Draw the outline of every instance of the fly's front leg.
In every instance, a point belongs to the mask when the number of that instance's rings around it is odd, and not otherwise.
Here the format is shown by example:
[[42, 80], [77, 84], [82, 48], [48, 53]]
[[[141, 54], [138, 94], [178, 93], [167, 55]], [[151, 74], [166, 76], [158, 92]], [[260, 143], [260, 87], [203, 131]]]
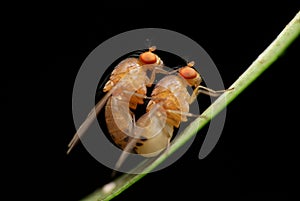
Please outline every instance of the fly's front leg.
[[153, 68], [150, 79], [146, 85], [147, 87], [151, 87], [155, 80], [155, 77], [157, 73], [165, 74], [166, 75], [170, 74], [170, 72], [166, 70], [162, 69], [162, 67], [157, 67]]
[[214, 90], [203, 86], [199, 86], [195, 88], [191, 97], [190, 98], [189, 102], [190, 104], [194, 102], [197, 97], [200, 93], [215, 97], [217, 97], [221, 95], [221, 94], [225, 92], [233, 89], [233, 88], [222, 90]]

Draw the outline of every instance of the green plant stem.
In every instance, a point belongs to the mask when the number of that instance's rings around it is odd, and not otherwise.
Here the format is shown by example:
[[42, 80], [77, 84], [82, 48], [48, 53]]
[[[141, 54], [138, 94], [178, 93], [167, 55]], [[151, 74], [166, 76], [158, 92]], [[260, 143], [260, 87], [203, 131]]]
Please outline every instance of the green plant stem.
[[272, 43], [268, 46], [239, 78], [229, 87], [234, 90], [230, 90], [223, 94], [201, 114], [208, 118], [197, 118], [183, 131], [170, 147], [168, 151], [163, 154], [155, 160], [147, 161], [143, 164], [141, 164], [135, 169], [139, 169], [143, 168], [143, 174], [125, 174], [112, 182], [115, 186], [110, 192], [106, 192], [103, 188], [97, 190], [83, 200], [89, 201], [100, 200], [109, 200], [118, 195], [126, 189], [146, 175], [149, 172], [154, 169], [166, 159], [170, 155], [183, 145], [190, 139], [213, 118], [221, 111], [232, 101], [248, 86], [268, 68], [286, 49], [298, 36], [300, 33], [300, 11], [297, 14], [282, 31]]

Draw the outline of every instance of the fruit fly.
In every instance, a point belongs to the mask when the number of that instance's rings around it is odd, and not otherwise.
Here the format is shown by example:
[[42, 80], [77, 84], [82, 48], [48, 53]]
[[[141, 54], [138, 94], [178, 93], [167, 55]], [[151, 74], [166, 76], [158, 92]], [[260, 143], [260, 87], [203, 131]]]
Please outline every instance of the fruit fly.
[[[179, 69], [177, 75], [170, 75], [166, 76], [157, 83], [151, 95], [151, 99], [147, 105], [146, 112], [143, 116], [139, 118], [136, 124], [137, 128], [136, 132], [140, 133], [141, 137], [136, 141], [133, 151], [144, 156], [155, 156], [168, 147], [171, 139], [173, 135], [174, 127], [178, 128], [181, 122], [187, 121], [187, 117], [198, 116], [189, 112], [189, 107], [196, 99], [199, 94], [202, 93], [212, 96], [217, 96], [224, 92], [225, 90], [216, 91], [200, 85], [202, 81], [200, 74], [193, 68], [195, 62], [191, 62]], [[165, 118], [165, 125], [159, 133], [153, 133], [152, 128], [159, 127], [156, 122], [162, 122]], [[187, 87], [193, 87], [194, 89], [191, 95], [189, 93]], [[157, 112], [150, 112], [154, 110]]]
[[[217, 91], [201, 86], [202, 79], [199, 73], [193, 68], [195, 62], [190, 62], [185, 66], [177, 70], [176, 69], [177, 75], [167, 75], [158, 82], [152, 92], [151, 97], [146, 109], [146, 113], [139, 118], [136, 123], [134, 123], [132, 131], [133, 133], [132, 137], [128, 136], [120, 130], [114, 133], [118, 133], [118, 138], [123, 139], [121, 148], [128, 153], [123, 152], [116, 166], [117, 169], [123, 163], [129, 152], [138, 154], [147, 157], [152, 157], [157, 155], [168, 148], [174, 131], [174, 127], [178, 128], [181, 122], [187, 121], [187, 117], [198, 116], [201, 116], [189, 113], [189, 107], [196, 99], [199, 94], [202, 93], [212, 96], [217, 96], [227, 90], [221, 90]], [[193, 87], [194, 89], [192, 94], [190, 95], [188, 91], [188, 87]], [[112, 111], [108, 108], [105, 113], [109, 113]]]
[[[88, 115], [85, 121], [81, 125], [68, 145], [69, 148], [67, 152], [68, 154], [79, 140], [79, 139], [85, 132], [99, 113], [105, 104], [107, 104], [107, 108], [112, 108], [116, 120], [121, 118], [125, 121], [117, 123], [119, 127], [121, 125], [121, 130], [124, 131], [132, 125], [132, 118], [128, 109], [136, 109], [137, 105], [144, 103], [144, 98], [146, 98], [147, 86], [151, 86], [154, 81], [156, 72], [164, 72], [163, 68], [163, 61], [155, 54], [153, 52], [156, 48], [150, 46], [149, 51], [141, 53], [138, 58], [132, 57], [122, 61], [114, 68], [108, 81], [103, 88], [103, 92], [106, 92], [105, 96], [98, 102], [94, 108]], [[115, 131], [108, 126], [108, 129], [112, 136], [114, 136]], [[106, 119], [107, 125], [111, 125], [110, 117]], [[152, 71], [150, 79], [147, 75], [148, 70]]]

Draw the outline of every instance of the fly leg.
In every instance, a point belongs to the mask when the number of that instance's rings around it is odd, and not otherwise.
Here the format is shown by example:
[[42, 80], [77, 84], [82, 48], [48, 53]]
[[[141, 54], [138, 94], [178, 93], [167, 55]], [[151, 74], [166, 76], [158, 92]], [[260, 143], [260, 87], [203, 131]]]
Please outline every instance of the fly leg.
[[196, 117], [204, 118], [208, 118], [203, 115], [199, 115], [187, 112], [184, 112], [176, 110], [167, 110], [167, 112], [178, 114], [188, 117], [193, 117], [198, 118]]
[[[151, 87], [155, 79], [155, 75], [158, 73], [164, 74], [166, 75], [170, 75], [178, 72], [180, 70], [178, 69], [174, 69], [176, 70], [169, 71], [162, 69], [162, 66], [157, 66], [159, 67], [154, 67], [152, 71], [152, 72], [149, 82], [147, 83], [147, 87]], [[192, 67], [194, 66], [194, 61], [192, 61], [188, 63], [187, 66]]]
[[176, 70], [173, 72], [174, 71], [169, 71], [162, 69], [162, 66], [157, 66], [159, 67], [154, 67], [151, 74], [150, 79], [146, 85], [147, 87], [151, 87], [155, 80], [155, 76], [158, 72], [159, 73], [167, 75], [171, 74], [178, 71]]
[[190, 97], [189, 104], [193, 103], [196, 99], [197, 97], [200, 93], [205, 94], [209, 96], [216, 97], [220, 96], [221, 94], [225, 92], [233, 89], [233, 88], [222, 90], [215, 90], [199, 85], [201, 86], [196, 87], [193, 92], [192, 96]]

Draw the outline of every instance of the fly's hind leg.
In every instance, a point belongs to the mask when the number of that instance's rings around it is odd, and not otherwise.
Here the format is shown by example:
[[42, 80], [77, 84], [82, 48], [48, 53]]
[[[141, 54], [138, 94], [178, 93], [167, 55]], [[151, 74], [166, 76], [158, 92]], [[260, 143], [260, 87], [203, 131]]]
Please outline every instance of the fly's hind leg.
[[207, 119], [207, 117], [203, 115], [199, 115], [187, 112], [184, 112], [176, 110], [167, 110], [167, 112], [178, 114], [188, 117], [193, 117], [197, 118], [198, 117], [202, 118]]

